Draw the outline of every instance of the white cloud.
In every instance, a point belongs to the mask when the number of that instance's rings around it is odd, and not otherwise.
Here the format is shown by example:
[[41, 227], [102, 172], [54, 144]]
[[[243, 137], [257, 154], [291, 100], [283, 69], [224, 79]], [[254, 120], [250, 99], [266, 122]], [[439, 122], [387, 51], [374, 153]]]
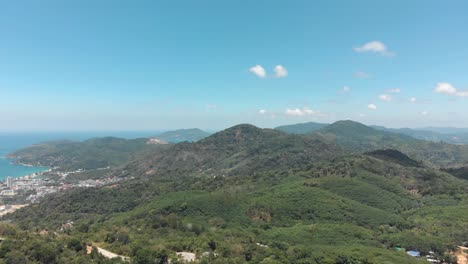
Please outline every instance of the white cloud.
[[368, 109], [373, 110], [377, 110], [377, 106], [374, 104], [369, 104], [368, 107]]
[[416, 103], [417, 99], [416, 97], [412, 97], [410, 100], [410, 102], [414, 103], [415, 101]]
[[359, 72], [355, 72], [354, 76], [358, 78], [369, 78], [371, 77], [370, 74], [367, 73], [362, 71], [357, 71]]
[[278, 78], [283, 78], [287, 76], [288, 75], [288, 71], [285, 67], [281, 65], [276, 65], [274, 69], [275, 75]]
[[438, 83], [435, 89], [434, 88], [434, 92], [439, 93], [451, 95], [455, 95], [457, 93], [457, 89], [454, 87], [449, 83]]
[[351, 88], [347, 86], [344, 86], [343, 88], [343, 92], [345, 92], [346, 93], [351, 91]]
[[384, 101], [389, 102], [393, 100], [393, 97], [390, 95], [385, 94], [381, 94], [379, 97], [379, 99], [383, 100]]
[[427, 111], [423, 111], [422, 113], [421, 111], [421, 115], [426, 116], [424, 115], [428, 115], [428, 112]]
[[206, 106], [208, 108], [206, 109], [212, 110], [217, 108], [217, 105], [211, 104], [210, 104]]
[[359, 117], [365, 117], [366, 115], [361, 113], [360, 115], [359, 113]]
[[388, 92], [391, 93], [400, 93], [401, 91], [401, 89], [399, 88], [395, 88], [393, 89], [389, 89]]
[[453, 96], [464, 97], [468, 97], [468, 91], [458, 91], [453, 85], [449, 83], [442, 82], [437, 84], [435, 89], [434, 90], [435, 93], [439, 93]]
[[258, 113], [263, 115], [267, 113], [267, 110], [263, 109], [262, 109], [258, 111]]
[[368, 52], [377, 53], [383, 55], [389, 56], [393, 56], [395, 54], [392, 52], [390, 52], [385, 44], [379, 41], [372, 41], [355, 48], [354, 49], [355, 51], [361, 53]]
[[264, 68], [260, 65], [256, 65], [254, 66], [249, 69], [249, 73], [250, 72], [256, 75], [261, 78], [265, 78], [266, 76], [266, 72]]
[[301, 108], [292, 108], [294, 109], [287, 108], [285, 114], [291, 116], [303, 116], [319, 114], [319, 112], [313, 110], [305, 107], [306, 108], [299, 109]]

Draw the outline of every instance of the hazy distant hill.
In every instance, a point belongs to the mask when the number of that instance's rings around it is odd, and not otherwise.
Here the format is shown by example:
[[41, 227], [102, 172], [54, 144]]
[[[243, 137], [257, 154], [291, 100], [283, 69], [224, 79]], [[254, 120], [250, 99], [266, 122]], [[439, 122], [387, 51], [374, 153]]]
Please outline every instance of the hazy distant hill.
[[447, 166], [463, 164], [468, 161], [468, 145], [454, 145], [442, 142], [436, 142], [421, 140], [404, 134], [391, 132], [383, 130], [375, 129], [357, 122], [351, 121], [338, 121], [314, 133], [319, 134], [328, 139], [335, 142], [349, 151], [354, 152], [363, 152], [381, 149], [395, 149], [400, 151], [411, 157], [429, 164], [443, 167]]
[[426, 127], [420, 129], [423, 130], [432, 131], [444, 134], [468, 134], [468, 128], [464, 128], [448, 127]]
[[310, 122], [306, 123], [302, 123], [290, 125], [280, 126], [274, 129], [279, 130], [287, 133], [296, 134], [308, 134], [319, 130], [327, 126], [329, 124]]
[[155, 135], [154, 137], [167, 142], [173, 143], [177, 143], [185, 141], [192, 142], [198, 141], [211, 135], [211, 133], [202, 130], [197, 128], [192, 128], [194, 129], [181, 129], [172, 131], [168, 131], [160, 134]]
[[[376, 129], [390, 132], [403, 134], [419, 139], [437, 142], [443, 141], [452, 144], [468, 144], [468, 132], [464, 129], [435, 128], [427, 128], [427, 130], [418, 129], [402, 128], [398, 129], [382, 127], [383, 126], [371, 126]], [[440, 132], [436, 131], [445, 131], [448, 133]]]
[[[458, 128], [425, 128], [421, 129], [399, 128], [388, 128], [381, 126], [369, 126], [375, 129], [394, 133], [403, 134], [418, 139], [437, 142], [441, 141], [452, 144], [468, 144], [468, 129]], [[330, 124], [321, 123], [309, 122], [307, 123], [303, 123], [276, 127], [275, 129], [288, 133], [295, 134], [307, 134], [315, 132], [329, 125]]]
[[353, 151], [366, 151], [374, 149], [381, 149], [387, 147], [398, 146], [417, 143], [419, 141], [409, 136], [380, 130], [378, 130], [357, 122], [348, 120], [343, 121], [338, 121], [325, 127], [317, 132], [332, 139], [337, 141], [340, 144]]

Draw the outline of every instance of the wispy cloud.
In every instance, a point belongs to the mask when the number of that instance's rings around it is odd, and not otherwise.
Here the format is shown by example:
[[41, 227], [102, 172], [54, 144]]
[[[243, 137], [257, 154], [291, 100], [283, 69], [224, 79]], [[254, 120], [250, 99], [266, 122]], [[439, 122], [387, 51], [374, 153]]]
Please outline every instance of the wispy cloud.
[[414, 103], [418, 100], [417, 99], [416, 97], [412, 97], [411, 99], [410, 97], [410, 102]]
[[261, 78], [265, 78], [266, 76], [266, 72], [264, 68], [260, 65], [256, 65], [252, 67], [249, 69], [249, 73], [250, 72]]
[[283, 78], [287, 76], [288, 75], [288, 71], [285, 67], [281, 65], [276, 65], [274, 69], [275, 75], [278, 78]]
[[374, 104], [370, 104], [366, 107], [368, 107], [368, 109], [373, 110], [377, 110], [377, 106]]
[[385, 94], [381, 94], [379, 97], [379, 99], [384, 101], [389, 102], [393, 100], [393, 97], [390, 95]]
[[369, 52], [374, 53], [376, 53], [387, 56], [393, 56], [396, 54], [395, 53], [388, 50], [388, 48], [383, 42], [379, 41], [372, 41], [359, 46], [354, 48], [355, 51], [361, 53]]
[[395, 88], [387, 90], [388, 93], [394, 93], [394, 94], [402, 92], [401, 91], [401, 89], [399, 88]]
[[303, 116], [316, 115], [320, 115], [321, 113], [319, 112], [306, 107], [302, 108], [291, 108], [293, 109], [288, 108], [286, 109], [285, 114], [289, 116]]
[[344, 86], [342, 90], [344, 93], [347, 93], [351, 91], [351, 88], [347, 86]]

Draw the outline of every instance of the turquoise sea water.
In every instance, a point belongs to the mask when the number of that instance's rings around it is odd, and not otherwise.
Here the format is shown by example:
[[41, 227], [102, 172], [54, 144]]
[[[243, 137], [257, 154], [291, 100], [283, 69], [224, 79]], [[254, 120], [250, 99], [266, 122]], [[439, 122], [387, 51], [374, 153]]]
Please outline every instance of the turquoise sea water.
[[147, 137], [155, 134], [158, 131], [146, 132], [117, 132], [77, 132], [55, 133], [0, 133], [0, 181], [5, 180], [8, 176], [19, 177], [46, 170], [48, 168], [40, 167], [32, 167], [13, 164], [11, 160], [5, 158], [6, 155], [14, 151], [24, 147], [43, 142], [57, 140], [65, 140], [63, 139], [80, 141], [95, 137], [111, 136], [125, 138], [130, 138]]
[[2, 156], [1, 158], [0, 156], [0, 181], [6, 180], [5, 179], [9, 176], [16, 177], [14, 178], [19, 177], [46, 170], [49, 168], [39, 167], [31, 167], [13, 164], [12, 165], [11, 160], [6, 159]]

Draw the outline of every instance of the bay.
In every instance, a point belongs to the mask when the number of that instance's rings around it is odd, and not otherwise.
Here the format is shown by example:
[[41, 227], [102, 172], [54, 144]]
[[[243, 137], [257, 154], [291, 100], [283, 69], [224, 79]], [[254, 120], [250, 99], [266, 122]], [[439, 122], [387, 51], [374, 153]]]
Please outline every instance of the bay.
[[7, 155], [12, 152], [19, 149], [43, 142], [58, 140], [68, 140], [81, 141], [95, 137], [100, 137], [111, 136], [130, 139], [132, 138], [147, 137], [159, 132], [157, 131], [99, 131], [97, 132], [57, 132], [47, 133], [43, 132], [33, 133], [29, 133], [21, 132], [23, 133], [0, 132], [0, 181], [4, 180], [9, 176], [17, 178], [41, 171], [47, 170], [49, 168], [43, 167], [25, 166], [17, 164], [14, 164], [12, 160], [6, 158]]

